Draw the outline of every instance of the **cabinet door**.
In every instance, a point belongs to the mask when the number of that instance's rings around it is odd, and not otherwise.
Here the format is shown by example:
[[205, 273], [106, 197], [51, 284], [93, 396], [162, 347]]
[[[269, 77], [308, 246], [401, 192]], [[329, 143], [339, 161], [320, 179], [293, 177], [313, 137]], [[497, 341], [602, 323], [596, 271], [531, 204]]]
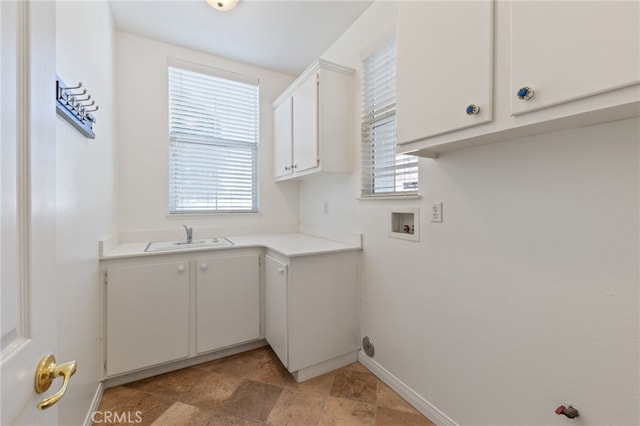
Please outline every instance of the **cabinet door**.
[[196, 351], [200, 353], [260, 338], [260, 291], [259, 254], [251, 254], [250, 255], [222, 256], [201, 259], [197, 261], [196, 284]]
[[289, 278], [289, 348], [288, 371], [297, 371], [337, 357], [359, 349], [359, 323], [358, 256], [358, 252], [342, 252], [310, 256], [301, 256], [290, 259]]
[[292, 173], [292, 130], [292, 98], [289, 97], [274, 109], [274, 169], [276, 178], [288, 175]]
[[[511, 93], [511, 112], [515, 115], [583, 98], [640, 83], [640, 3], [636, 1], [515, 1], [511, 6], [511, 66], [512, 70]], [[527, 85], [534, 90], [534, 95], [529, 101], [516, 98], [517, 90]]]
[[[418, 1], [418, 2], [397, 2], [397, 142], [401, 144], [493, 121], [493, 1]], [[479, 109], [476, 115], [468, 115], [466, 109], [471, 105], [476, 105]]]
[[318, 81], [319, 75], [316, 73], [304, 82], [293, 94], [293, 162], [294, 172], [298, 172], [317, 167], [319, 159], [318, 132]]
[[123, 267], [112, 267], [108, 269], [106, 323], [107, 334], [106, 343], [107, 375], [110, 376], [186, 357], [188, 356], [189, 317], [189, 264], [185, 262]]
[[265, 338], [281, 361], [286, 368], [288, 365], [288, 267], [284, 264], [268, 255], [267, 254], [265, 264]]

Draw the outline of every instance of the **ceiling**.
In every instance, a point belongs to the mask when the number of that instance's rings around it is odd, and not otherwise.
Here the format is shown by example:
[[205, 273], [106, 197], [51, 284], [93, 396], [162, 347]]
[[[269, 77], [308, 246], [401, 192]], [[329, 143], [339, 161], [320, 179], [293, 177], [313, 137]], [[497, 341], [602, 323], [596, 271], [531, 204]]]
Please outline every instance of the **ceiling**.
[[346, 1], [338, 0], [296, 0], [292, 1], [242, 0], [234, 10], [222, 12], [213, 9], [203, 0], [138, 1], [122, 0], [110, 0], [115, 27], [119, 30], [210, 53], [214, 55], [296, 76], [324, 52], [374, 1], [364, 0]]

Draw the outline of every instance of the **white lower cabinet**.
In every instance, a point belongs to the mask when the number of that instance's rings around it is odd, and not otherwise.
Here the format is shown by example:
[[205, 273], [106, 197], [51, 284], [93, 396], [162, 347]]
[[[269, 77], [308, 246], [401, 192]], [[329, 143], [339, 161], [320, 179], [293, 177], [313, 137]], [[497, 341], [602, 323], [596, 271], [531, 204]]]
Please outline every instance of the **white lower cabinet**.
[[138, 369], [187, 357], [189, 353], [189, 262], [173, 262], [128, 266], [115, 266], [108, 269], [108, 282], [106, 292], [106, 344], [107, 375], [111, 376]]
[[358, 252], [353, 251], [286, 258], [274, 252], [267, 252], [265, 270], [265, 338], [288, 370], [293, 374], [297, 381], [303, 381], [355, 361], [359, 347], [359, 333], [358, 310], [359, 291], [358, 268], [359, 261]]
[[260, 261], [263, 251], [255, 249], [224, 250], [204, 255], [196, 253], [171, 254], [142, 258], [129, 258], [103, 262], [105, 277], [105, 361], [107, 378], [123, 375], [258, 340], [261, 338], [261, 284]]
[[104, 260], [101, 268], [105, 276], [105, 378], [113, 383], [122, 383], [177, 368], [241, 349], [244, 345], [260, 345], [262, 338], [266, 339], [282, 362], [299, 382], [356, 361], [359, 348], [359, 250], [288, 257], [269, 249], [243, 248], [205, 252], [177, 253]]
[[265, 338], [269, 343], [273, 350], [286, 367], [288, 363], [288, 265], [268, 255], [265, 258]]
[[196, 265], [196, 347], [197, 354], [260, 338], [260, 290], [259, 286], [260, 270], [260, 257], [257, 253], [248, 255], [209, 257], [198, 259]]

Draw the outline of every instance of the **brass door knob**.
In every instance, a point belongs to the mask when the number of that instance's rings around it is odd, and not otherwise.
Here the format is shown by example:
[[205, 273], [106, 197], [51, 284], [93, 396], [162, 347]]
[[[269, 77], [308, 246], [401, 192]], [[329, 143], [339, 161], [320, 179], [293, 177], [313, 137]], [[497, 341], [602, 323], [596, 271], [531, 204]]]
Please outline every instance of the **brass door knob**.
[[62, 376], [63, 380], [62, 386], [58, 392], [51, 396], [46, 398], [37, 404], [37, 408], [43, 410], [50, 407], [59, 401], [66, 391], [71, 376], [75, 373], [77, 366], [76, 361], [72, 361], [60, 364], [56, 364], [56, 358], [52, 355], [47, 355], [40, 360], [36, 372], [34, 384], [36, 393], [43, 393], [48, 389], [55, 378]]

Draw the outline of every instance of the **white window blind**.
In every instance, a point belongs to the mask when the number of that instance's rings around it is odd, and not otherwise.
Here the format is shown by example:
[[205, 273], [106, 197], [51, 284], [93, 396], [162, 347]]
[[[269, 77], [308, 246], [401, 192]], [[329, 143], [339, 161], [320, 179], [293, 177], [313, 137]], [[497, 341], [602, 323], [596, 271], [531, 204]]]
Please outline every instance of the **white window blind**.
[[362, 196], [367, 197], [390, 195], [411, 195], [417, 193], [418, 185], [418, 157], [396, 154], [396, 49], [395, 40], [391, 40], [376, 50], [363, 61], [362, 96], [362, 156], [361, 161], [362, 175], [361, 190]]
[[258, 137], [259, 133], [258, 106], [258, 83], [224, 78], [214, 74], [197, 72], [171, 65], [168, 69], [169, 83], [169, 125], [170, 147], [169, 210], [171, 214], [226, 212], [258, 212]]

